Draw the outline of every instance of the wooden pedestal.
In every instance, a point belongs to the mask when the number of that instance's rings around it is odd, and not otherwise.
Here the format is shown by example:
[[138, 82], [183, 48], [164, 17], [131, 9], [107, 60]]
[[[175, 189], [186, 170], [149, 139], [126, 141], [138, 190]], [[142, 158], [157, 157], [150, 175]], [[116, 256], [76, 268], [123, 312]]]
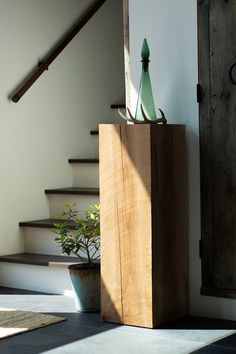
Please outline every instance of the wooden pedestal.
[[102, 319], [105, 321], [152, 328], [159, 325], [187, 314], [187, 277], [188, 273], [187, 220], [187, 179], [185, 127], [180, 125], [112, 125], [100, 125], [99, 130], [100, 188], [101, 216], [101, 266], [102, 288]]

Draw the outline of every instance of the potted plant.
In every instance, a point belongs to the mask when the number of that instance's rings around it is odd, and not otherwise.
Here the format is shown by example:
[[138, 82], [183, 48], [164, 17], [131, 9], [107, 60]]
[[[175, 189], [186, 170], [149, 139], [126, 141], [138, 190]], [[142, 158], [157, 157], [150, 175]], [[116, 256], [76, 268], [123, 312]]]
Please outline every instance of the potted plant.
[[[62, 254], [69, 255], [73, 254], [78, 257], [78, 264], [69, 267], [69, 269], [75, 301], [77, 311], [82, 312], [94, 312], [100, 310], [100, 255], [99, 251], [100, 247], [100, 206], [96, 204], [89, 207], [89, 210], [84, 211], [84, 217], [82, 218], [76, 208], [76, 204], [70, 205], [67, 204], [64, 212], [59, 215], [60, 223], [54, 224], [56, 228], [54, 231], [58, 236], [54, 239], [61, 246]], [[73, 228], [71, 228], [71, 224], [73, 224]]]

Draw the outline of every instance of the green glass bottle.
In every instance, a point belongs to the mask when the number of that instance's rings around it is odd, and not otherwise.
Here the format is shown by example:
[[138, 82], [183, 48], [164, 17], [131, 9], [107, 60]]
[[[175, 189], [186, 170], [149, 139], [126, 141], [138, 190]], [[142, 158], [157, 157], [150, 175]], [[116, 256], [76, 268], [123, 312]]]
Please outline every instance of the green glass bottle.
[[141, 109], [141, 104], [146, 115], [149, 120], [155, 120], [157, 119], [155, 107], [154, 103], [152, 90], [150, 77], [149, 72], [149, 64], [150, 60], [149, 59], [150, 53], [148, 44], [146, 38], [145, 38], [143, 42], [142, 51], [141, 50], [142, 62], [142, 72], [140, 82], [139, 92], [137, 105], [136, 109], [135, 118], [140, 121], [144, 120]]

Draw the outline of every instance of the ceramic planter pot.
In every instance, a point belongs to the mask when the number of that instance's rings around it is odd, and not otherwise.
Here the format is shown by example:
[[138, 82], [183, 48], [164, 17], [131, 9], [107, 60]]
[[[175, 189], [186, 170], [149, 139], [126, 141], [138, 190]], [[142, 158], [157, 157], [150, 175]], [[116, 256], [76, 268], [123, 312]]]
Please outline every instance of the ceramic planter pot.
[[77, 312], [96, 312], [100, 311], [101, 306], [100, 281], [100, 263], [96, 263], [88, 264], [79, 264], [71, 266], [69, 269], [74, 295], [75, 304]]

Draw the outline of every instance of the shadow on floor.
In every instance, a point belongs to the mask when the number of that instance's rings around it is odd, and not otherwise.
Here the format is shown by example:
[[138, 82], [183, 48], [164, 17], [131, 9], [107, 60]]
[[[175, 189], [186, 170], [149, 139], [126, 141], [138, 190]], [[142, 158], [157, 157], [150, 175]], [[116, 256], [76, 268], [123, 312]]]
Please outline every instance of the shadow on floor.
[[21, 289], [17, 289], [0, 287], [0, 307], [13, 308], [20, 310], [40, 312], [66, 318], [66, 321], [55, 324], [45, 327], [37, 329], [0, 340], [0, 354], [36, 354], [60, 347], [109, 330], [120, 326], [101, 322], [100, 313], [79, 313], [75, 311], [74, 302], [72, 298], [68, 298], [61, 295], [50, 294], [41, 292], [37, 292]]
[[189, 353], [196, 354], [236, 354], [236, 334], [231, 333], [236, 329], [236, 322], [231, 321], [197, 317], [186, 317], [152, 330], [137, 327], [121, 326], [114, 324], [102, 322], [101, 317], [99, 313], [77, 313], [74, 308], [73, 299], [64, 298], [66, 297], [15, 289], [0, 288], [0, 307], [12, 307], [25, 310], [33, 310], [67, 318], [67, 321], [59, 323], [35, 330], [4, 339], [0, 340], [0, 354], [37, 354], [44, 353], [50, 350], [54, 353], [63, 354], [103, 353], [112, 354], [138, 354], [142, 353], [155, 354], [185, 354]]
[[234, 335], [230, 335], [220, 340], [216, 341], [197, 350], [191, 352], [191, 354], [236, 354], [236, 334], [232, 334]]
[[162, 329], [180, 329], [185, 330], [183, 329], [190, 330], [205, 330], [236, 330], [236, 323], [235, 321], [223, 320], [201, 317], [189, 316], [185, 317], [177, 320], [162, 326], [157, 327], [157, 328]]
[[[236, 321], [222, 320], [210, 318], [187, 316], [171, 323], [158, 327], [159, 329], [182, 330], [236, 330]], [[189, 352], [192, 354], [236, 354], [236, 334], [233, 334], [221, 339], [213, 342], [209, 345], [207, 345], [199, 349]]]
[[100, 314], [96, 313], [91, 314], [69, 313], [46, 313], [49, 314], [62, 316], [68, 320], [66, 321], [28, 332], [17, 335], [0, 340], [0, 354], [37, 354], [69, 344], [112, 329], [118, 327], [117, 325], [107, 324], [102, 323], [100, 319]]

